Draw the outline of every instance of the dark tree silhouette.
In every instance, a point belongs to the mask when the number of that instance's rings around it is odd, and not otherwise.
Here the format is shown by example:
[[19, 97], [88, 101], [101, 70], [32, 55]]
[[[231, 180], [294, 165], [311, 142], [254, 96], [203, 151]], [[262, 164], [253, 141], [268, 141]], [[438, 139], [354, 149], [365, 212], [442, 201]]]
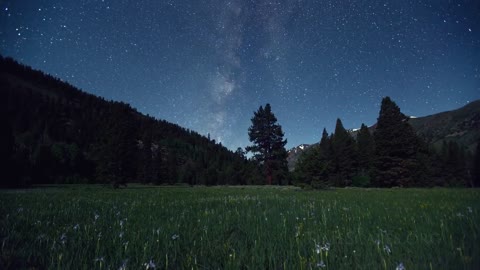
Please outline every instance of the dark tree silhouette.
[[253, 125], [249, 128], [248, 133], [250, 140], [254, 145], [247, 147], [247, 151], [251, 151], [253, 154], [255, 159], [263, 166], [267, 184], [271, 185], [274, 180], [278, 184], [285, 183], [288, 179], [288, 171], [286, 158], [287, 154], [285, 147], [287, 141], [283, 139], [284, 134], [281, 127], [277, 122], [277, 119], [273, 113], [270, 104], [266, 104], [264, 109], [261, 105], [258, 111], [254, 112], [254, 116], [251, 120]]
[[374, 164], [375, 170], [375, 176], [374, 181], [376, 186], [386, 187], [399, 186], [407, 187], [414, 186], [420, 176], [422, 168], [419, 156], [421, 149], [421, 143], [413, 129], [408, 123], [408, 117], [401, 113], [399, 108], [388, 96], [382, 100], [381, 108], [376, 129], [374, 133], [375, 147], [375, 160]]
[[331, 143], [332, 147], [333, 159], [332, 170], [330, 174], [331, 179], [336, 186], [350, 186], [352, 182], [352, 179], [356, 173], [357, 169], [357, 155], [355, 141], [351, 136], [345, 129], [340, 119], [337, 119], [336, 125], [335, 132], [332, 137]]
[[476, 187], [480, 187], [480, 137], [477, 143], [476, 150], [474, 155], [473, 164], [473, 186]]

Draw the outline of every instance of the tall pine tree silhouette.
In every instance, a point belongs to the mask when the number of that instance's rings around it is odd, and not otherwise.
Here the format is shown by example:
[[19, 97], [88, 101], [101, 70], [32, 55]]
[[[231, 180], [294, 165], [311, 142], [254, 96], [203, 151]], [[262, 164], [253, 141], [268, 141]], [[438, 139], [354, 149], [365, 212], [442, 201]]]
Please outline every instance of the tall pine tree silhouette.
[[475, 151], [473, 162], [473, 186], [476, 187], [480, 187], [480, 137], [477, 142], [476, 153]]
[[351, 185], [352, 179], [356, 172], [357, 168], [356, 151], [356, 147], [355, 142], [349, 133], [345, 129], [340, 119], [337, 119], [336, 125], [335, 132], [332, 138], [333, 166], [331, 175], [332, 179], [336, 186], [347, 186]]
[[375, 186], [384, 187], [400, 186], [405, 187], [416, 185], [420, 181], [420, 177], [422, 168], [419, 158], [419, 154], [421, 149], [421, 143], [413, 129], [408, 123], [408, 117], [401, 113], [400, 109], [389, 97], [385, 97], [382, 101], [381, 108], [374, 137], [375, 143], [375, 160], [374, 164], [375, 170], [375, 175], [374, 180]]
[[288, 171], [286, 158], [287, 154], [285, 147], [287, 140], [283, 140], [284, 134], [281, 127], [277, 122], [277, 119], [273, 113], [270, 104], [266, 104], [264, 109], [261, 105], [257, 112], [254, 112], [254, 116], [251, 120], [252, 124], [248, 131], [249, 138], [253, 145], [247, 147], [247, 151], [251, 151], [258, 162], [263, 165], [267, 184], [271, 185], [273, 181], [278, 184], [285, 184], [288, 179]]
[[359, 171], [360, 175], [365, 176], [370, 176], [373, 166], [374, 153], [375, 149], [375, 145], [373, 137], [370, 133], [368, 127], [364, 124], [362, 124], [358, 134], [357, 133], [358, 156], [358, 163]]

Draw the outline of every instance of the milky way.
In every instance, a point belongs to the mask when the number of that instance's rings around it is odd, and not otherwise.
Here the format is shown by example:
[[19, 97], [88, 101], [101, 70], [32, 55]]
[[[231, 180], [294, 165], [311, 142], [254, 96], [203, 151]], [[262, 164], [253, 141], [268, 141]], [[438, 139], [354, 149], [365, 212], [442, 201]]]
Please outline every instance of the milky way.
[[0, 48], [3, 55], [13, 57], [23, 63], [51, 74], [88, 92], [110, 99], [127, 102], [143, 113], [172, 122], [210, 136], [231, 149], [248, 145], [247, 131], [253, 112], [261, 105], [270, 104], [285, 132], [289, 147], [318, 141], [324, 126], [331, 132], [339, 116], [347, 128], [357, 128], [362, 123], [373, 124], [378, 116], [379, 104], [383, 96], [391, 96], [406, 114], [420, 116], [457, 108], [480, 97], [480, 1], [433, 0], [429, 1], [291, 0], [276, 1], [164, 0], [128, 1], [42, 0], [28, 1], [0, 1]]

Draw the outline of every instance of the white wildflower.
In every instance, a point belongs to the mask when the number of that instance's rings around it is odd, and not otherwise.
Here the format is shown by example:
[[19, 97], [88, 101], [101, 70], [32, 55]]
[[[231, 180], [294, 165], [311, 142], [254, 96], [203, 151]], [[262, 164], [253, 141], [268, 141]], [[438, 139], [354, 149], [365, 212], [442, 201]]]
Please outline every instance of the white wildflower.
[[397, 265], [396, 270], [406, 270], [406, 269], [402, 262], [401, 262]]
[[326, 267], [325, 263], [322, 261], [318, 262], [316, 265], [316, 267], [321, 268], [322, 268]]
[[79, 230], [80, 227], [79, 224], [77, 224], [72, 228], [76, 231]]
[[176, 240], [180, 237], [178, 234], [173, 234], [171, 237], [171, 239], [175, 241]]
[[153, 260], [151, 260], [147, 263], [145, 263], [142, 265], [146, 267], [145, 268], [146, 270], [151, 269], [156, 269], [156, 266]]
[[67, 237], [65, 233], [63, 233], [60, 238], [60, 242], [64, 245], [65, 245], [67, 241]]
[[389, 254], [391, 253], [391, 250], [389, 246], [387, 245], [384, 246], [384, 251]]
[[129, 260], [125, 259], [127, 260], [123, 260], [121, 266], [117, 269], [120, 270], [126, 270], [127, 268], [127, 261]]

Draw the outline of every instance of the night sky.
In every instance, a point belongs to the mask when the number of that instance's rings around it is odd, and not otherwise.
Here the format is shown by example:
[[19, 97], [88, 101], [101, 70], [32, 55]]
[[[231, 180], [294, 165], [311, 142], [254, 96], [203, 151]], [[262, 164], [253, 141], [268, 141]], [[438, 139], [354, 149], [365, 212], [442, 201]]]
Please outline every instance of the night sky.
[[247, 132], [253, 112], [261, 105], [270, 103], [288, 139], [287, 149], [302, 143], [311, 143], [319, 141], [323, 127], [332, 132], [337, 116], [342, 119], [346, 128], [358, 128], [362, 122], [370, 125], [376, 122], [381, 98], [388, 95], [397, 103], [406, 115], [423, 116], [460, 107], [480, 97], [480, 0], [434, 0], [388, 0], [382, 1], [348, 0], [230, 0], [146, 0], [142, 1], [110, 0], [24, 0], [0, 1], [0, 53], [71, 83], [87, 92], [110, 99], [127, 102], [143, 113], [181, 125], [211, 137], [231, 149], [249, 144]]

